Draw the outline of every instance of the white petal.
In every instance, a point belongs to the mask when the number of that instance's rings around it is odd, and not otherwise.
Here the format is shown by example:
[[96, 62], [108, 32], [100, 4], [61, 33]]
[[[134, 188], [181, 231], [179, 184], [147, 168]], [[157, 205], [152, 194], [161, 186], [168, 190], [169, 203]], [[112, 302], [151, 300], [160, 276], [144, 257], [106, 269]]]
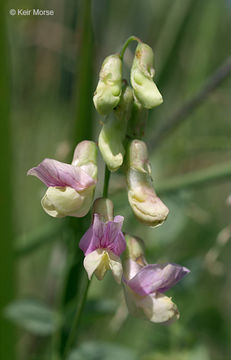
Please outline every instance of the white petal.
[[51, 216], [56, 217], [72, 216], [77, 217], [81, 217], [86, 215], [90, 208], [93, 199], [94, 189], [92, 188], [79, 192], [74, 189], [70, 187], [49, 187], [46, 192], [46, 193], [41, 202], [44, 210]]
[[124, 276], [126, 280], [127, 281], [128, 281], [134, 277], [135, 277], [138, 272], [142, 269], [142, 266], [135, 261], [130, 259], [125, 260], [124, 263]]
[[141, 298], [137, 301], [137, 305], [142, 308], [145, 314], [150, 321], [156, 323], [170, 323], [178, 319], [179, 319], [179, 313], [176, 305], [172, 302], [171, 298], [159, 293], [158, 293], [147, 296], [145, 296]]
[[84, 259], [84, 267], [88, 274], [88, 277], [90, 280], [93, 274], [100, 265], [106, 252], [101, 249], [97, 249], [99, 250], [96, 250], [87, 255]]
[[109, 265], [112, 272], [114, 278], [117, 283], [121, 283], [121, 281], [123, 270], [121, 262], [120, 257], [119, 257], [110, 251], [108, 251], [109, 261]]
[[124, 283], [123, 282], [124, 293], [127, 306], [130, 314], [138, 318], [140, 318], [144, 320], [148, 318], [146, 316], [144, 313], [143, 308], [138, 305], [139, 299], [140, 301], [140, 296], [135, 293]]

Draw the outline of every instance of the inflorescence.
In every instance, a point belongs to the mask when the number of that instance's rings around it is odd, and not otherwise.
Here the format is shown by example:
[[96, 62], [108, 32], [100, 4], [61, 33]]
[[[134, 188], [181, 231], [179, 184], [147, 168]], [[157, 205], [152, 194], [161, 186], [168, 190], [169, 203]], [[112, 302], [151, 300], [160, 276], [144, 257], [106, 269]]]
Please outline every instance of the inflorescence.
[[[97, 183], [97, 146], [95, 142], [86, 140], [79, 143], [76, 147], [71, 165], [51, 159], [45, 159], [36, 167], [29, 170], [27, 174], [36, 176], [47, 186], [47, 190], [41, 202], [46, 213], [53, 217], [63, 217], [68, 216], [83, 217], [93, 208], [93, 223], [80, 240], [79, 245], [85, 256], [83, 264], [90, 280], [93, 274], [101, 281], [107, 270], [111, 270], [114, 278], [118, 283], [122, 283], [129, 311], [136, 316], [147, 318], [152, 322], [159, 323], [169, 323], [179, 318], [179, 313], [176, 305], [164, 293], [186, 275], [190, 271], [185, 267], [171, 263], [161, 264], [148, 264], [144, 255], [144, 242], [136, 237], [122, 232], [123, 216], [114, 216], [113, 203], [108, 197], [106, 186], [103, 197], [96, 199], [93, 204], [95, 188]], [[114, 172], [121, 168], [125, 173], [127, 183], [128, 199], [133, 212], [138, 221], [147, 226], [155, 227], [161, 224], [166, 220], [169, 211], [167, 207], [157, 196], [152, 184], [151, 167], [149, 162], [147, 146], [141, 139], [144, 133], [144, 127], [147, 110], [159, 105], [164, 101], [153, 79], [155, 72], [153, 65], [154, 56], [151, 48], [136, 37], [130, 37], [124, 45], [120, 53], [107, 56], [103, 63], [99, 75], [99, 81], [93, 99], [96, 110], [102, 117], [102, 128], [99, 135], [98, 146], [108, 171]], [[130, 73], [130, 87], [126, 80], [122, 79], [122, 69], [124, 53], [129, 43], [134, 40], [138, 42]]]

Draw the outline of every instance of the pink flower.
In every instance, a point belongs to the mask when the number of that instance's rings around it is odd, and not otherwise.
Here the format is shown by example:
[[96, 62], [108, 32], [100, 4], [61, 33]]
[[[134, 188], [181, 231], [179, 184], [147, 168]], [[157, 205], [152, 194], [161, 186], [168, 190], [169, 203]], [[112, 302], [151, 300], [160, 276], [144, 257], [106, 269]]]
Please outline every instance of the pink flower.
[[96, 183], [94, 179], [83, 170], [81, 168], [52, 159], [47, 158], [42, 161], [38, 166], [31, 169], [27, 172], [28, 175], [32, 175], [38, 178], [48, 187], [64, 187], [69, 186], [77, 191], [81, 191], [88, 188]]
[[[106, 271], [110, 269], [116, 281], [120, 283], [122, 275], [122, 265], [119, 257], [126, 247], [124, 236], [121, 230], [124, 218], [121, 216], [115, 216], [114, 219], [106, 222], [102, 221], [99, 213], [95, 213], [93, 223], [88, 230], [80, 240], [79, 246], [84, 253], [85, 254], [84, 265], [90, 279], [94, 273], [99, 280], [103, 279]], [[101, 201], [111, 201], [107, 199], [100, 199]]]
[[48, 188], [41, 202], [44, 210], [50, 215], [54, 217], [60, 217], [69, 216], [82, 217], [88, 212], [92, 203], [97, 177], [97, 169], [96, 158], [97, 152], [95, 143], [90, 141], [83, 141], [77, 145], [74, 154], [72, 164], [68, 164], [52, 159], [45, 159], [37, 166], [29, 170], [27, 174], [35, 176], [41, 180]]
[[140, 269], [136, 272], [134, 276], [129, 279], [126, 283], [132, 290], [142, 296], [149, 295], [156, 292], [162, 293], [166, 291], [172, 287], [178, 282], [187, 274], [190, 272], [187, 268], [179, 265], [167, 263], [168, 264], [149, 264], [145, 266], [140, 266]]
[[179, 318], [179, 313], [176, 305], [173, 303], [171, 298], [163, 294], [163, 293], [169, 289], [182, 279], [186, 275], [190, 272], [187, 268], [179, 265], [167, 263], [168, 264], [147, 264], [143, 251], [142, 241], [139, 239], [126, 234], [127, 252], [124, 263], [124, 272], [123, 277], [125, 296], [129, 311], [136, 316], [147, 319], [152, 322], [169, 324]]

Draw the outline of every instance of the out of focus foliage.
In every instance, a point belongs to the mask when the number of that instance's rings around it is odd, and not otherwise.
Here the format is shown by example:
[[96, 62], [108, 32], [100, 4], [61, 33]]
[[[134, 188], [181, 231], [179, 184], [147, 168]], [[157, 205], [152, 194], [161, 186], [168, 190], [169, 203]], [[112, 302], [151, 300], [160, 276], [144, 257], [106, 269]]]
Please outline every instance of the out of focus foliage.
[[[81, 76], [78, 71], [80, 63], [85, 61], [80, 46], [82, 34], [82, 9], [85, 1], [75, 0], [44, 1], [40, 0], [8, 0], [8, 8], [26, 8], [54, 9], [55, 16], [7, 16], [10, 46], [11, 85], [12, 91], [11, 108], [13, 136], [13, 179], [15, 240], [17, 275], [17, 296], [20, 300], [10, 305], [7, 310], [9, 317], [19, 324], [17, 359], [43, 360], [49, 354], [54, 315], [57, 323], [64, 321], [56, 312], [57, 299], [66, 264], [69, 258], [66, 244], [78, 246], [78, 238], [73, 239], [65, 221], [50, 218], [41, 210], [40, 199], [45, 187], [38, 181], [26, 177], [26, 171], [46, 157], [56, 158], [62, 162], [70, 159], [73, 143], [81, 123], [89, 122], [89, 140], [92, 130], [96, 141], [99, 131], [99, 117], [91, 104], [89, 114], [93, 114], [93, 122], [88, 118], [76, 118], [76, 99], [82, 91], [78, 86]], [[149, 262], [176, 262], [191, 269], [191, 274], [169, 293], [178, 305], [181, 315], [180, 321], [168, 327], [156, 325], [133, 318], [127, 314], [121, 288], [112, 281], [109, 273], [101, 283], [95, 279], [91, 285], [89, 298], [83, 317], [78, 349], [72, 352], [69, 360], [121, 359], [164, 360], [227, 360], [231, 358], [231, 265], [230, 261], [231, 207], [226, 200], [231, 193], [231, 181], [176, 192], [163, 198], [171, 211], [165, 224], [156, 229], [148, 228], [137, 223], [129, 208], [125, 192], [121, 193], [118, 189], [123, 187], [123, 174], [111, 176], [111, 191], [116, 213], [125, 216], [125, 230], [140, 236], [145, 241]], [[132, 34], [139, 37], [154, 49], [155, 57], [156, 80], [165, 102], [150, 112], [147, 124], [145, 139], [150, 140], [158, 127], [167, 119], [170, 114], [201, 88], [206, 80], [230, 54], [231, 12], [231, 2], [227, 0], [118, 0], [92, 0], [92, 26], [94, 46], [91, 58], [93, 64], [92, 95], [102, 60], [108, 55], [120, 50], [122, 43]], [[149, 146], [155, 187], [172, 177], [230, 160], [231, 110], [230, 94], [231, 75], [184, 123], [154, 150]], [[132, 44], [125, 55], [125, 62], [130, 68], [134, 49]], [[66, 314], [65, 322], [71, 319], [75, 306], [73, 302]], [[101, 195], [102, 178], [98, 186]], [[30, 319], [30, 309], [34, 315]]]

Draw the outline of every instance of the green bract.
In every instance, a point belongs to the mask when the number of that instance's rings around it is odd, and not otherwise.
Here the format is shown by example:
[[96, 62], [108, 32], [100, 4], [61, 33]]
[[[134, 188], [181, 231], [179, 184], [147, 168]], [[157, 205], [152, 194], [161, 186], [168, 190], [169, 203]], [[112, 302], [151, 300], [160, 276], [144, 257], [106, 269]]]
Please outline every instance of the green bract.
[[159, 105], [163, 102], [162, 96], [159, 91], [157, 87], [153, 81], [154, 74], [155, 72], [153, 67], [153, 63], [154, 57], [152, 49], [148, 45], [143, 43], [139, 43], [136, 49], [135, 55], [132, 66], [131, 71], [131, 83], [134, 90], [134, 94], [140, 102], [144, 108], [149, 109]]
[[121, 93], [122, 85], [122, 62], [118, 54], [110, 55], [110, 56], [106, 57], [102, 65], [99, 76], [99, 80], [93, 99], [96, 110], [102, 115], [107, 115], [116, 107], [119, 102]]

